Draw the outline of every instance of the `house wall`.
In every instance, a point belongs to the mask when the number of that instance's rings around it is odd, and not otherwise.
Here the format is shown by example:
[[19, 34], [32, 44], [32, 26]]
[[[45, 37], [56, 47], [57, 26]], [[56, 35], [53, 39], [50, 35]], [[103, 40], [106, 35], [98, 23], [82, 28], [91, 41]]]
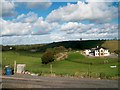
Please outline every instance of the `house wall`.
[[99, 50], [95, 50], [95, 56], [109, 56], [110, 54], [110, 52], [108, 50], [101, 48]]
[[[110, 53], [107, 49], [101, 48], [99, 50], [95, 50], [93, 54], [95, 56], [109, 56], [110, 54]], [[87, 55], [92, 55], [91, 50], [89, 49], [87, 49], [83, 52]]]
[[99, 56], [104, 56], [104, 50], [105, 49], [101, 48], [99, 50]]
[[99, 56], [99, 54], [98, 50], [95, 50], [95, 56]]
[[104, 56], [109, 56], [110, 54], [111, 53], [107, 50], [104, 51]]
[[85, 54], [88, 55], [90, 54], [91, 50], [85, 50]]

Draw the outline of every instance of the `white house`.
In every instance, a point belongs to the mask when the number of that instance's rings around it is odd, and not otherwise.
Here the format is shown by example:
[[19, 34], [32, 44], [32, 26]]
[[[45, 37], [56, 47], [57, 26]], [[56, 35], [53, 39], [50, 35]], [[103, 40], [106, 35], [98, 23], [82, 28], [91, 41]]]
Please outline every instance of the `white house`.
[[86, 55], [89, 55], [91, 51], [90, 49], [87, 49], [84, 51]]
[[91, 55], [94, 56], [109, 56], [110, 54], [109, 50], [108, 49], [103, 47], [98, 47], [97, 45], [97, 48], [87, 49], [84, 51], [85, 54], [91, 56]]

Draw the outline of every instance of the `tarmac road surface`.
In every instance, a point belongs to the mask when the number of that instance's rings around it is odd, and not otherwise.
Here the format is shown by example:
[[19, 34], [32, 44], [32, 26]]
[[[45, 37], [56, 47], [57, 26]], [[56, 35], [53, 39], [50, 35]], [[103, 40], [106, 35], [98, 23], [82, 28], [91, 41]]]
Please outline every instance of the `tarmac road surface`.
[[118, 88], [118, 80], [107, 80], [91, 79], [83, 79], [63, 77], [44, 77], [38, 76], [22, 75], [19, 75], [15, 76], [2, 76], [2, 88]]

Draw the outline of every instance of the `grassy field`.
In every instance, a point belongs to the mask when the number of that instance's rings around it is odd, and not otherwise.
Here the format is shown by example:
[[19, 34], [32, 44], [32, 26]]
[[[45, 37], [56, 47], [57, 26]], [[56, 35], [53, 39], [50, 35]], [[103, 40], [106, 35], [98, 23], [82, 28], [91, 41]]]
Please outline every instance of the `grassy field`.
[[[118, 62], [117, 59], [105, 58], [89, 58], [82, 55], [78, 52], [69, 52], [69, 57], [67, 59], [60, 61], [56, 61], [52, 63], [53, 68], [53, 72], [57, 75], [65, 75], [78, 76], [82, 76], [86, 77], [90, 74], [89, 76], [93, 77], [97, 77], [96, 78], [100, 76], [100, 74], [104, 74], [102, 75], [110, 78], [113, 77], [117, 77], [118, 75], [118, 67], [116, 68], [110, 68], [111, 65], [115, 65], [118, 66]], [[50, 74], [50, 65], [45, 65], [41, 64], [41, 53], [32, 53], [27, 51], [21, 52], [10, 51], [6, 51], [2, 53], [2, 65], [11, 65], [13, 67], [14, 62], [16, 59], [16, 62], [22, 64], [22, 63], [26, 64], [26, 70], [31, 71], [29, 72], [37, 73], [45, 75], [46, 74]], [[108, 63], [104, 63], [107, 59]]]
[[118, 45], [120, 42], [120, 40], [112, 40], [110, 41], [105, 41], [102, 45], [102, 46], [110, 49], [110, 52], [114, 52], [114, 51], [119, 49], [118, 46]]

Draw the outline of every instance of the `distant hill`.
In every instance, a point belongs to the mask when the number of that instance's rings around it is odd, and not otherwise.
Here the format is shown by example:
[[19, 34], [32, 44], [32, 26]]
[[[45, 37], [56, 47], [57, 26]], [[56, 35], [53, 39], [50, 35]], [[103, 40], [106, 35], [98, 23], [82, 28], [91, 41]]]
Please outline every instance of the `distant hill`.
[[[66, 48], [70, 48], [74, 50], [82, 50], [92, 48], [98, 46], [102, 46], [108, 48], [111, 52], [115, 52], [113, 51], [118, 50], [118, 42], [120, 42], [120, 41], [114, 40], [88, 40], [84, 41], [69, 41], [55, 42], [48, 44], [43, 44], [29, 45], [20, 45], [12, 46], [14, 48], [11, 50], [17, 50], [15, 51], [20, 50], [29, 51], [27, 50], [31, 51], [29, 50], [34, 49], [40, 52], [44, 52], [47, 48], [51, 48], [60, 46], [64, 46]], [[11, 46], [3, 46], [2, 49], [4, 51], [9, 50], [9, 49]]]
[[114, 52], [114, 51], [119, 49], [118, 44], [120, 44], [120, 39], [119, 41], [117, 40], [111, 40], [109, 41], [105, 41], [102, 45], [103, 47], [110, 48], [108, 49], [112, 52]]

